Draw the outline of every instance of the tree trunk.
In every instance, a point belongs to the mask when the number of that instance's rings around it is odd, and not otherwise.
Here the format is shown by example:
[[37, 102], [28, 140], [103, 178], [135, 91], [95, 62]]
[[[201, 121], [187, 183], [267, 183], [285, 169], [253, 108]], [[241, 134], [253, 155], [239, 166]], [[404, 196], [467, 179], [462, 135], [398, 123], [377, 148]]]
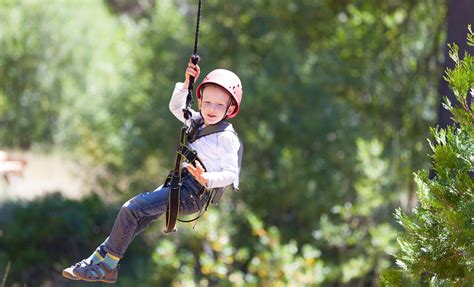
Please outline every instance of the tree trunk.
[[[440, 99], [447, 96], [453, 105], [459, 105], [453, 93], [449, 88], [447, 83], [443, 78], [446, 68], [454, 68], [454, 62], [449, 57], [449, 51], [447, 44], [456, 43], [459, 47], [459, 52], [460, 58], [463, 58], [466, 51], [470, 53], [471, 55], [474, 54], [474, 48], [467, 46], [466, 38], [467, 34], [467, 25], [472, 24], [474, 29], [474, 0], [448, 0], [447, 23], [447, 37], [444, 55], [444, 64], [443, 73], [440, 79], [439, 88]], [[451, 117], [451, 113], [442, 106], [442, 99], [440, 102], [438, 116], [438, 124], [440, 129], [453, 124]]]

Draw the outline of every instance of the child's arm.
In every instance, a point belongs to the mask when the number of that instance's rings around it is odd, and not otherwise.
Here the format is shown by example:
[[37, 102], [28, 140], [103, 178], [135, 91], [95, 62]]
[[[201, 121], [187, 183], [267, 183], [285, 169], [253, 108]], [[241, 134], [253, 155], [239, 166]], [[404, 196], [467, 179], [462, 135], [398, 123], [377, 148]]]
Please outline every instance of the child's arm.
[[[186, 122], [183, 114], [183, 110], [186, 106], [186, 98], [188, 93], [188, 89], [190, 78], [192, 75], [196, 81], [200, 73], [200, 69], [198, 65], [194, 65], [190, 60], [188, 66], [185, 72], [185, 78], [184, 83], [176, 83], [176, 85], [169, 104], [169, 110], [182, 122]], [[193, 119], [196, 112], [192, 110], [190, 111], [193, 115]]]

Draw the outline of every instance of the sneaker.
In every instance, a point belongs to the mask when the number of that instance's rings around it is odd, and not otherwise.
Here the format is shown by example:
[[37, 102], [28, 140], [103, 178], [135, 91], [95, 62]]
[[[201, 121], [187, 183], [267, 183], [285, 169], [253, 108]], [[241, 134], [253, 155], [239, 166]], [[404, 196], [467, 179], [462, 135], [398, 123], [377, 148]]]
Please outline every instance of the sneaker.
[[93, 282], [116, 283], [118, 276], [119, 267], [112, 269], [106, 264], [104, 262], [100, 262], [100, 263], [89, 265], [88, 264], [74, 268], [73, 273], [78, 279]]
[[67, 268], [65, 268], [62, 272], [62, 276], [68, 279], [73, 280], [79, 280], [81, 279], [74, 275], [74, 269], [79, 267], [89, 265], [89, 263], [85, 260], [83, 260]]

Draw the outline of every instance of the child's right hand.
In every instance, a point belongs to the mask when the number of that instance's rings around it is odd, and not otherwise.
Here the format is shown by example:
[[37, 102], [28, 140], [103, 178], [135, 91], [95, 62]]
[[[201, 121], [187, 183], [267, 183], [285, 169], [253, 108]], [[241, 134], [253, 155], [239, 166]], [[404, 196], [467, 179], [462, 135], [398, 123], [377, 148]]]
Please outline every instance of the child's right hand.
[[200, 74], [200, 69], [199, 65], [196, 65], [191, 62], [191, 59], [188, 63], [188, 67], [186, 68], [185, 75], [184, 87], [188, 87], [189, 85], [190, 78], [191, 76], [194, 77], [194, 81], [196, 82]]

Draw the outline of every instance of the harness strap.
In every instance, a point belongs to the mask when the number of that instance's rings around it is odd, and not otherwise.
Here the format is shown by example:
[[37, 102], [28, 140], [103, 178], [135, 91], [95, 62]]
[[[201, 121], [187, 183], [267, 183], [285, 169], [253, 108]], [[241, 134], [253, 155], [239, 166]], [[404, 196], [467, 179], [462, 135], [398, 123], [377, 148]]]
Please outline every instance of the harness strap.
[[[168, 203], [166, 215], [166, 224], [165, 233], [176, 231], [175, 227], [179, 209], [180, 197], [181, 180], [182, 166], [182, 162], [183, 158], [181, 154], [177, 153], [174, 169], [170, 173], [168, 177], [165, 182], [165, 186], [170, 186], [170, 190], [168, 196]], [[180, 140], [180, 144], [185, 144], [186, 138], [186, 129], [184, 126], [181, 130]]]
[[171, 174], [171, 181], [170, 185], [171, 187], [168, 196], [168, 203], [166, 215], [166, 227], [165, 232], [168, 233], [176, 230], [175, 226], [179, 209], [180, 197], [180, 189], [181, 185], [179, 172], [173, 171], [172, 170]]
[[[204, 190], [198, 195], [201, 196], [206, 192], [210, 193], [204, 206], [205, 207], [199, 206], [199, 213], [195, 218], [189, 219], [179, 219], [178, 214], [180, 197], [179, 196], [181, 184], [181, 164], [179, 173], [174, 170], [169, 174], [165, 182], [165, 186], [171, 186], [170, 190], [167, 214], [166, 220], [167, 228], [166, 232], [175, 231], [174, 227], [177, 221], [188, 223], [191, 222], [196, 221], [194, 228], [199, 218], [207, 211], [210, 204], [217, 205], [224, 192], [225, 188], [224, 187], [211, 189], [212, 190]], [[192, 142], [202, 137], [212, 134], [225, 131], [230, 124], [226, 122], [221, 122], [217, 124], [208, 126], [200, 129], [203, 123], [201, 118], [200, 120], [192, 120], [192, 124], [187, 133], [183, 127], [180, 143], [177, 149], [177, 153], [181, 163], [183, 158], [190, 163], [194, 164], [198, 160], [206, 171], [206, 168], [197, 156], [197, 152], [188, 146], [187, 142]], [[240, 171], [243, 149], [243, 143], [239, 140], [241, 144], [238, 152], [239, 162], [239, 171]], [[234, 191], [238, 190], [238, 186], [234, 186]], [[171, 230], [167, 227], [172, 225], [173, 227]], [[235, 130], [227, 130], [235, 133]]]
[[222, 121], [218, 123], [213, 125], [210, 125], [202, 129], [201, 129], [197, 132], [196, 139], [212, 134], [224, 131], [230, 125], [228, 122]]
[[[197, 120], [193, 120], [192, 125], [188, 134], [188, 142], [191, 143], [200, 138], [208, 135], [225, 131], [228, 126], [230, 125], [228, 122], [222, 121], [216, 124], [210, 125], [205, 127], [201, 129], [200, 128], [204, 123], [202, 119], [203, 118], [201, 118]], [[234, 132], [235, 134], [235, 131], [231, 131]]]
[[[200, 128], [203, 124], [203, 120], [201, 117], [200, 119], [191, 121], [193, 125], [190, 129], [190, 133], [188, 133], [188, 142], [191, 143], [200, 138], [212, 134], [226, 131], [232, 132], [239, 137], [236, 131], [232, 129], [227, 129], [230, 123], [223, 121], [219, 122], [219, 123], [207, 126], [201, 129]], [[244, 148], [243, 142], [239, 139], [240, 147], [238, 151], [238, 162], [239, 172], [238, 176], [240, 177], [240, 172], [242, 163]], [[224, 191], [224, 188], [218, 188], [216, 192], [215, 197], [212, 201], [213, 204], [217, 205], [218, 202]], [[238, 184], [238, 180], [234, 185], [234, 191], [239, 191]]]
[[[202, 206], [198, 206], [200, 211], [199, 212], [199, 213], [195, 218], [187, 220], [181, 219], [178, 218], [177, 220], [181, 222], [188, 223], [195, 221], [196, 221], [195, 225], [192, 227], [194, 228], [197, 223], [197, 221], [203, 214], [203, 213], [207, 211], [210, 204], [214, 195], [214, 189], [209, 192], [211, 193], [206, 201], [204, 208], [200, 207]], [[197, 204], [199, 205], [199, 203]]]
[[190, 148], [186, 145], [182, 145], [182, 144], [178, 146], [177, 153], [178, 153], [185, 157], [188, 162], [192, 163], [198, 160], [197, 153], [196, 151]]

